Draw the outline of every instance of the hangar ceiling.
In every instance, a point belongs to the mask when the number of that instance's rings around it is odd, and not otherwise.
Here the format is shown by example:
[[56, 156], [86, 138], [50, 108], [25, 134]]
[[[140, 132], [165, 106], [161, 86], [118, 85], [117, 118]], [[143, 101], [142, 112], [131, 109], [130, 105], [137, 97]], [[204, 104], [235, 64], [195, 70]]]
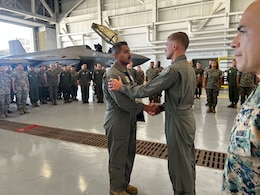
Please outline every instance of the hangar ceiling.
[[59, 2], [55, 0], [56, 1], [50, 0], [1, 0], [0, 3], [0, 21], [15, 24], [22, 25], [28, 27], [50, 26], [54, 26], [55, 23], [57, 23], [58, 17], [57, 13], [59, 13]]

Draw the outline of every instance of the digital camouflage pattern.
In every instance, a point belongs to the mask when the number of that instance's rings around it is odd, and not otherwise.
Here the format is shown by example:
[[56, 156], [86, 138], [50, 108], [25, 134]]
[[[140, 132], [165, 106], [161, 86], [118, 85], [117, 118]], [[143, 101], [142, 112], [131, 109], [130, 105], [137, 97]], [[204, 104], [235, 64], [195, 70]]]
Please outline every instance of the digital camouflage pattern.
[[218, 69], [208, 69], [208, 70], [204, 72], [204, 74], [207, 79], [207, 84], [206, 88], [209, 89], [215, 89], [219, 90], [220, 88], [219, 84], [219, 80], [222, 76], [222, 71]]
[[223, 184], [222, 188], [223, 194], [246, 194], [255, 195], [260, 194], [260, 85], [259, 83], [256, 89], [255, 89], [243, 105], [234, 122], [234, 124], [231, 132], [230, 143], [228, 147], [228, 153], [227, 160], [225, 166], [225, 170], [223, 176]]
[[1, 73], [0, 71], [0, 95], [10, 94], [11, 82], [11, 80], [10, 75], [6, 73]]
[[240, 81], [240, 87], [249, 87], [253, 88], [255, 83], [255, 74], [249, 73], [243, 73], [239, 72], [238, 75], [241, 76]]

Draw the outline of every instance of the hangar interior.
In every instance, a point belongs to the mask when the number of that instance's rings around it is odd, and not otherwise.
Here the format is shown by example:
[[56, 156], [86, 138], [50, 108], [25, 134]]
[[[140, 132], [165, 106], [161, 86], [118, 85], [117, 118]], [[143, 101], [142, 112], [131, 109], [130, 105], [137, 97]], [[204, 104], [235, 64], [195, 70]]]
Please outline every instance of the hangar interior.
[[[253, 0], [244, 1], [240, 0], [134, 0], [57, 0], [53, 1], [47, 0], [2, 0], [0, 3], [0, 20], [6, 22], [27, 26], [32, 28], [34, 33], [34, 45], [37, 51], [61, 48], [77, 45], [88, 45], [94, 49], [94, 44], [100, 43], [103, 47], [103, 51], [107, 51], [111, 46], [103, 41], [91, 28], [92, 22], [109, 27], [117, 32], [122, 39], [128, 42], [132, 52], [143, 55], [155, 61], [160, 60], [163, 66], [167, 66], [170, 63], [165, 59], [164, 52], [166, 38], [173, 32], [180, 31], [184, 31], [189, 35], [190, 43], [187, 53], [188, 59], [194, 61], [201, 60], [203, 67], [207, 66], [207, 60], [222, 58], [220, 64], [223, 69], [230, 65], [229, 57], [233, 57], [233, 52], [230, 47], [230, 43], [237, 33], [237, 26], [244, 8], [248, 6]], [[149, 61], [142, 66], [146, 69], [149, 63]]]
[[[233, 55], [233, 51], [230, 47], [230, 43], [237, 33], [237, 25], [244, 9], [254, 0], [111, 0], [0, 0], [0, 21], [21, 25], [32, 28], [34, 36], [34, 44], [36, 51], [40, 51], [76, 45], [88, 45], [94, 49], [94, 44], [101, 43], [105, 52], [111, 47], [98, 36], [91, 28], [93, 22], [107, 26], [116, 31], [129, 45], [132, 52], [143, 55], [154, 61], [160, 60], [163, 67], [167, 66], [170, 62], [165, 59], [164, 49], [167, 36], [176, 31], [184, 31], [190, 36], [190, 45], [186, 54], [189, 60], [200, 60], [205, 68], [209, 59], [222, 59], [223, 67], [227, 68]], [[98, 104], [92, 99], [89, 104], [82, 105], [79, 92], [79, 101], [64, 105], [60, 100], [57, 107], [53, 107], [49, 104], [38, 108], [30, 109], [30, 114], [21, 116], [17, 114], [15, 104], [10, 105], [13, 112], [12, 117], [0, 121], [0, 194], [11, 195], [26, 195], [30, 194], [45, 195], [65, 195], [78, 194], [101, 195], [109, 193], [108, 162], [108, 154], [107, 149], [92, 144], [83, 144], [84, 140], [71, 142], [66, 140], [73, 134], [65, 135], [59, 133], [61, 129], [84, 133], [96, 135], [96, 142], [100, 142], [99, 137], [104, 135], [103, 123], [105, 108], [105, 104]], [[198, 151], [209, 151], [201, 165], [196, 167], [197, 174], [196, 187], [197, 195], [221, 195], [222, 166], [209, 166], [210, 156], [215, 153], [219, 156], [225, 154], [233, 121], [239, 109], [226, 108], [229, 103], [227, 90], [223, 89], [220, 93], [216, 114], [206, 113], [206, 96], [204, 90], [201, 99], [196, 99], [194, 105], [194, 113], [196, 121], [196, 133], [195, 146]], [[139, 195], [168, 195], [173, 193], [167, 170], [167, 161], [150, 155], [141, 155], [137, 154], [131, 180], [139, 189]], [[165, 118], [163, 114], [153, 117], [145, 114], [146, 123], [138, 123], [137, 139], [156, 143], [165, 144], [164, 122]], [[35, 130], [40, 127], [46, 129], [53, 128], [56, 136], [53, 140], [44, 135], [39, 131], [37, 136], [29, 134]], [[149, 66], [149, 61], [142, 65], [143, 71]], [[148, 104], [148, 99], [144, 97], [143, 102]], [[150, 145], [146, 149], [151, 149]]]

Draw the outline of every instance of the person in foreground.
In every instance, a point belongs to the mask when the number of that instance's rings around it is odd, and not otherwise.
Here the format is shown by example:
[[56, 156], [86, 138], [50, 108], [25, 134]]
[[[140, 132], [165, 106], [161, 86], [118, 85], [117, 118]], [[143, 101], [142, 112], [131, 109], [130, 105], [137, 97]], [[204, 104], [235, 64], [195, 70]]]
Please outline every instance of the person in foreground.
[[[255, 195], [260, 194], [260, 87], [259, 84], [244, 103], [236, 117], [231, 131], [230, 142], [228, 148], [228, 154], [224, 169], [222, 189], [223, 194], [248, 194]], [[237, 65], [237, 69], [242, 72], [249, 73], [255, 73], [259, 79], [260, 75], [260, 66], [259, 62], [260, 50], [260, 38], [259, 34], [260, 30], [260, 0], [255, 1], [247, 8], [242, 16], [238, 29], [238, 33], [231, 44], [231, 45], [235, 50], [235, 54]]]
[[192, 108], [196, 86], [196, 77], [194, 69], [189, 64], [186, 59], [185, 52], [189, 44], [189, 38], [184, 32], [177, 32], [170, 35], [167, 40], [166, 47], [166, 57], [172, 61], [170, 66], [163, 69], [159, 76], [143, 85], [135, 86], [129, 86], [123, 85], [121, 78], [115, 79], [110, 79], [109, 86], [111, 90], [119, 90], [130, 97], [134, 97], [138, 98], [147, 97], [165, 90], [165, 103], [159, 106], [160, 109], [154, 114], [158, 114], [160, 112], [165, 111], [165, 129], [168, 153], [168, 169], [174, 192], [175, 195], [195, 195], [195, 153], [194, 142], [196, 126]]
[[157, 106], [148, 106], [137, 102], [133, 99], [119, 92], [109, 90], [108, 83], [109, 79], [112, 78], [122, 77], [123, 83], [126, 85], [134, 85], [134, 80], [130, 72], [127, 68], [127, 64], [129, 64], [131, 60], [131, 55], [130, 50], [126, 42], [118, 42], [113, 45], [112, 52], [116, 60], [115, 64], [104, 74], [103, 81], [103, 89], [105, 97], [107, 101], [107, 109], [105, 115], [105, 119], [104, 126], [108, 142], [109, 158], [110, 195], [136, 195], [138, 192], [137, 188], [129, 184], [134, 161], [136, 150], [136, 129], [137, 115], [144, 110], [151, 113], [156, 112]]

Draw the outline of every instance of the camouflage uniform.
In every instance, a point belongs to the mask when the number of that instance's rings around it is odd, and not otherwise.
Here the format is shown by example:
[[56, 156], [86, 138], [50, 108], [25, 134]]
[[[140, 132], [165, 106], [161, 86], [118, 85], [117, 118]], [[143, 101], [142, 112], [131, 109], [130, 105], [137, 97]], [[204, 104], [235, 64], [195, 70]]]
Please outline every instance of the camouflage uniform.
[[196, 92], [195, 93], [196, 97], [200, 97], [202, 93], [202, 85], [203, 79], [204, 69], [200, 68], [195, 68], [195, 72], [197, 80]]
[[10, 75], [6, 73], [0, 72], [0, 117], [3, 118], [7, 117], [8, 115], [8, 109], [11, 99], [10, 101], [10, 96], [11, 80]]
[[45, 79], [46, 73], [46, 71], [44, 70], [40, 70], [38, 71], [39, 79], [39, 97], [40, 101], [42, 104], [46, 104], [47, 103], [48, 89], [47, 84]]
[[14, 92], [16, 89], [16, 103], [18, 107], [19, 111], [20, 109], [20, 114], [27, 113], [28, 113], [26, 110], [26, 103], [28, 95], [28, 90], [29, 92], [28, 85], [28, 77], [26, 72], [18, 70], [15, 70], [12, 75], [11, 77], [14, 82]]
[[77, 95], [78, 87], [77, 82], [78, 76], [78, 72], [76, 71], [71, 71], [71, 95], [73, 100], [77, 100]]
[[222, 74], [222, 71], [218, 69], [211, 69], [213, 68], [209, 69], [204, 73], [205, 78], [207, 78], [206, 88], [207, 100], [209, 108], [212, 108], [214, 111], [217, 104], [217, 96], [219, 95], [220, 85], [219, 87], [219, 82], [221, 78]]
[[52, 105], [56, 105], [57, 103], [58, 88], [59, 84], [59, 72], [55, 69], [51, 70], [51, 69], [46, 72], [48, 87], [50, 100], [52, 103]]
[[237, 75], [238, 71], [237, 68], [231, 67], [228, 71], [227, 79], [228, 83], [229, 91], [229, 99], [232, 104], [232, 105], [236, 105], [239, 99], [239, 90], [237, 84]]
[[238, 76], [240, 77], [240, 90], [241, 102], [241, 106], [245, 101], [246, 99], [251, 93], [254, 88], [255, 83], [254, 78], [255, 80], [255, 74], [250, 73], [246, 73], [238, 72]]
[[252, 94], [248, 98], [243, 104], [241, 109], [234, 122], [234, 125], [231, 132], [230, 143], [228, 147], [228, 154], [225, 166], [225, 170], [223, 176], [223, 183], [222, 188], [223, 194], [246, 194], [255, 195], [260, 194], [260, 141], [259, 137], [260, 129], [260, 86], [258, 83], [258, 86]]
[[138, 71], [137, 72], [137, 79], [136, 82], [137, 80], [137, 85], [142, 85], [144, 81], [144, 71], [142, 70]]
[[[147, 81], [150, 81], [157, 77], [159, 72], [156, 68], [150, 68], [146, 71], [146, 75]], [[149, 96], [149, 101], [150, 103], [154, 103], [155, 102], [157, 98], [157, 94], [152, 94], [154, 95]]]

